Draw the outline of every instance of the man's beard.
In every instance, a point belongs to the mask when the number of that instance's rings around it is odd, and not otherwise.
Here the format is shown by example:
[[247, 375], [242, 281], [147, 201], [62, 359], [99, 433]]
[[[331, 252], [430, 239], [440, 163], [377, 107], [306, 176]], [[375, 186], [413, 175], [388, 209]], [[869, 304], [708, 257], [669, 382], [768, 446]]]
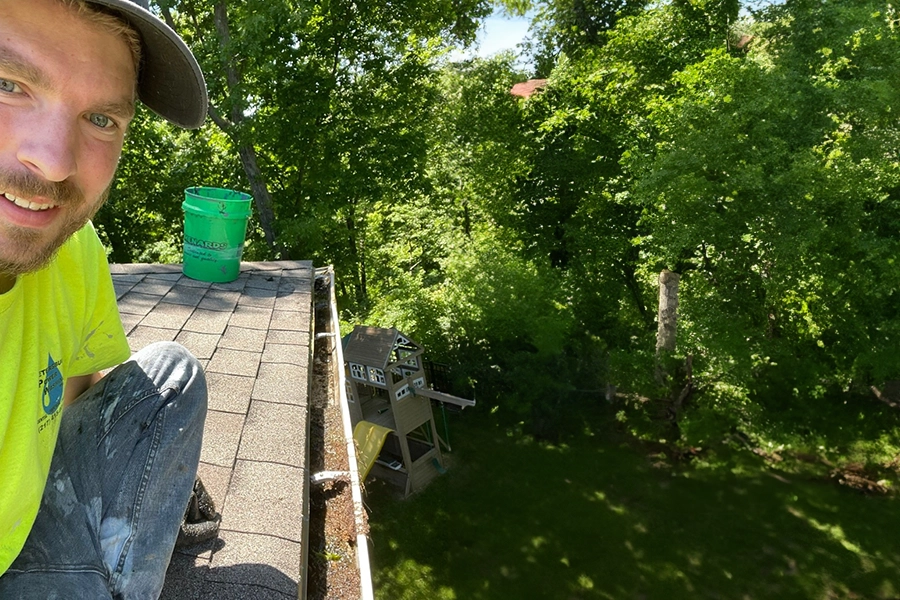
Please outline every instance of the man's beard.
[[[86, 202], [83, 194], [71, 181], [51, 182], [41, 180], [29, 173], [23, 174], [12, 174], [0, 172], [0, 193], [7, 193], [21, 198], [42, 197], [60, 207], [79, 207], [79, 210], [65, 212], [65, 220], [58, 232], [52, 239], [41, 241], [47, 233], [22, 227], [14, 227], [6, 231], [9, 241], [16, 250], [16, 255], [11, 257], [0, 256], [0, 273], [15, 277], [39, 270], [48, 264], [68, 238], [83, 227], [96, 213], [104, 203], [110, 192], [111, 185], [92, 203]], [[8, 198], [2, 197], [0, 202], [9, 202]]]

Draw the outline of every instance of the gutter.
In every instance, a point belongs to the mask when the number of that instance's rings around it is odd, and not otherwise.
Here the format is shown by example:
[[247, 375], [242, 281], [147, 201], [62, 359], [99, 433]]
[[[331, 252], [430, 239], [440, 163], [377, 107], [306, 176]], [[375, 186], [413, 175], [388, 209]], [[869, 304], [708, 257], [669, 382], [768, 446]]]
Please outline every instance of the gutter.
[[[310, 513], [310, 481], [308, 476], [303, 476], [301, 519], [301, 543], [300, 584], [298, 588], [298, 600], [307, 600], [309, 547]], [[307, 399], [312, 399], [312, 392], [315, 348], [315, 325], [316, 321], [315, 308], [315, 275], [311, 284], [309, 336], [308, 364], [307, 369]], [[307, 412], [306, 424], [304, 436], [305, 442], [304, 465], [308, 466], [310, 462], [311, 451], [310, 442], [311, 421]]]
[[[352, 500], [354, 508], [354, 515], [357, 532], [356, 548], [357, 562], [361, 584], [361, 600], [374, 600], [368, 538], [364, 531], [368, 530], [362, 498], [360, 477], [346, 390], [343, 350], [341, 341], [340, 324], [336, 301], [334, 269], [332, 265], [316, 271], [317, 276], [327, 276], [333, 344], [333, 367], [337, 384], [336, 396], [340, 405], [348, 458]], [[309, 485], [309, 478], [304, 478], [306, 487]], [[302, 598], [305, 599], [305, 584]]]

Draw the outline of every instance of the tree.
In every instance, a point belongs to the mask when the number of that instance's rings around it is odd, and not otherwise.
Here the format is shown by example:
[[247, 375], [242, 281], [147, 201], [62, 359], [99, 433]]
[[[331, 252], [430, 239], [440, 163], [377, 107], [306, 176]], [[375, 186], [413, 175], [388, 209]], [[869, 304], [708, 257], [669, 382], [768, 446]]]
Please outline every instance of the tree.
[[[365, 242], [368, 216], [373, 205], [390, 197], [395, 202], [416, 185], [424, 151], [422, 127], [429, 105], [431, 65], [452, 40], [472, 40], [478, 18], [487, 12], [483, 0], [467, 0], [448, 5], [442, 2], [348, 2], [306, 3], [293, 0], [225, 2], [178, 0], [159, 3], [165, 15], [194, 47], [209, 81], [212, 119], [226, 134], [232, 149], [240, 158], [257, 204], [258, 217], [267, 249], [257, 257], [302, 257], [333, 263], [344, 276], [342, 298], [364, 308], [368, 297], [367, 260]], [[262, 247], [254, 245], [250, 255]]]

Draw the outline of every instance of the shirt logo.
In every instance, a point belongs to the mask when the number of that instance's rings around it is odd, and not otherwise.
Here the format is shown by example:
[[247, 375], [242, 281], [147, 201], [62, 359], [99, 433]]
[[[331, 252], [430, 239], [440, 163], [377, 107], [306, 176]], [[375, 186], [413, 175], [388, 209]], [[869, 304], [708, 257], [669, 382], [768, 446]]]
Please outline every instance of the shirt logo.
[[58, 367], [62, 361], [55, 361], [52, 356], [48, 354], [48, 365], [46, 369], [41, 371], [42, 399], [43, 410], [48, 415], [52, 415], [59, 408], [63, 395], [63, 376]]

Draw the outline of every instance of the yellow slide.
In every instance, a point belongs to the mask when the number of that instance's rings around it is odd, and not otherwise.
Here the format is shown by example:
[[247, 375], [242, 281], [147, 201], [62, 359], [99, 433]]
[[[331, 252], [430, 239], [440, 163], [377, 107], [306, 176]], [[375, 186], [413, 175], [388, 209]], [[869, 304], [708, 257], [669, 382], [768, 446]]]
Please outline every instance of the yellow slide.
[[358, 466], [360, 473], [360, 481], [364, 481], [378, 456], [384, 444], [386, 437], [393, 430], [367, 421], [359, 421], [354, 429], [353, 437], [357, 447], [358, 455]]

